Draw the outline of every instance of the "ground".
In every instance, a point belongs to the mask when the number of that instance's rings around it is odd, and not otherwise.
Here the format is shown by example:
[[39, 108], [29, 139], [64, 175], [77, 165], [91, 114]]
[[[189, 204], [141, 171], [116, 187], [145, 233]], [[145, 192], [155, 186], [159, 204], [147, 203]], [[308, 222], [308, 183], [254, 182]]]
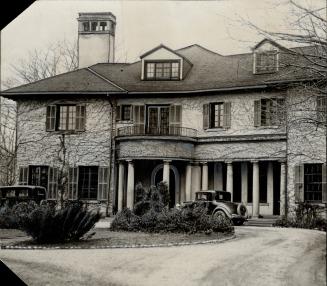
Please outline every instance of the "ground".
[[326, 233], [312, 230], [251, 227], [236, 227], [236, 239], [217, 244], [199, 245], [176, 247], [125, 249], [56, 250], [0, 250], [0, 258], [29, 285], [96, 285], [158, 285], [256, 285], [275, 286], [282, 285], [289, 286], [326, 285]]

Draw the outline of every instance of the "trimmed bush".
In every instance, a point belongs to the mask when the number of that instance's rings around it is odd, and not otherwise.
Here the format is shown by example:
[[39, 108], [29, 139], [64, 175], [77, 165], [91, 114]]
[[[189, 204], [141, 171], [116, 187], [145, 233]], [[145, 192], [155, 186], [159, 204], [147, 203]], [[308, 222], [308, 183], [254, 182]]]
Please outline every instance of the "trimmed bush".
[[47, 205], [47, 204], [38, 206], [29, 214], [21, 219], [20, 228], [33, 238], [38, 243], [62, 243], [68, 241], [77, 241], [83, 237], [86, 233], [94, 227], [95, 223], [99, 221], [101, 217], [99, 210], [95, 211], [90, 211], [86, 209], [88, 208], [79, 202], [69, 204], [58, 210], [52, 205]]
[[[207, 214], [207, 210], [205, 204], [196, 205], [192, 208], [174, 209], [168, 209], [169, 199], [169, 195], [167, 185], [161, 182], [157, 187], [151, 187], [149, 191], [145, 191], [141, 184], [137, 186], [137, 199], [133, 211], [129, 209], [125, 209], [118, 213], [112, 222], [110, 229], [114, 231], [138, 231], [154, 233], [163, 232], [186, 233], [196, 233], [200, 232], [209, 234], [213, 232], [233, 232], [234, 230], [230, 220], [222, 217], [212, 216]], [[143, 197], [139, 195], [143, 193]]]
[[292, 227], [296, 228], [315, 229], [326, 231], [327, 221], [326, 219], [322, 218], [320, 212], [325, 211], [321, 207], [307, 203], [301, 203], [297, 205], [294, 216], [283, 217], [275, 222], [274, 226], [281, 227]]

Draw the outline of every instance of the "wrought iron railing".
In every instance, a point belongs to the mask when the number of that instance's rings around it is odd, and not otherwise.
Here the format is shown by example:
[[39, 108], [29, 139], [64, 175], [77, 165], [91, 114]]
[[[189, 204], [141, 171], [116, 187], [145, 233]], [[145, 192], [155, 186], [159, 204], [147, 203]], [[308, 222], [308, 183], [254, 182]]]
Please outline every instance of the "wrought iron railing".
[[128, 126], [124, 127], [118, 128], [117, 132], [117, 136], [134, 136], [132, 135], [138, 136], [142, 135], [147, 136], [173, 136], [192, 137], [196, 137], [197, 135], [197, 130], [195, 129], [183, 127], [178, 127], [172, 126], [164, 128], [147, 128], [143, 126]]

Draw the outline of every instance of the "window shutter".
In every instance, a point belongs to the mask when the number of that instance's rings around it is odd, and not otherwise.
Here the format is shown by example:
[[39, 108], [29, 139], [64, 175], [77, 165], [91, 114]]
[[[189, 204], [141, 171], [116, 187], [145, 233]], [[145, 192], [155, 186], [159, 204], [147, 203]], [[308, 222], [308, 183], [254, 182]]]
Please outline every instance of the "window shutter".
[[117, 105], [119, 106], [116, 106], [116, 121], [121, 121], [121, 109], [122, 109], [121, 105]]
[[322, 203], [327, 203], [327, 171], [326, 164], [323, 164], [322, 167]]
[[109, 186], [108, 182], [109, 172], [109, 168], [107, 167], [99, 167], [98, 176], [98, 200], [107, 200], [108, 198], [108, 192]]
[[48, 192], [47, 198], [51, 199], [55, 199], [57, 198], [58, 190], [58, 168], [54, 167], [49, 167], [48, 174], [48, 187], [47, 194]]
[[48, 105], [46, 111], [46, 131], [55, 131], [56, 125], [56, 105]]
[[19, 170], [19, 185], [28, 185], [28, 172], [29, 168], [27, 167], [20, 167]]
[[144, 134], [145, 132], [145, 114], [144, 116], [145, 110], [145, 106], [143, 105], [133, 105], [133, 111], [132, 111], [134, 127], [134, 134]]
[[70, 169], [69, 167], [68, 180], [68, 198], [74, 200], [75, 200], [79, 197], [77, 196], [78, 192], [78, 167], [71, 167]]
[[303, 164], [299, 164], [301, 165], [296, 165], [294, 168], [294, 180], [295, 198], [295, 203], [304, 202], [304, 168]]
[[261, 126], [261, 101], [259, 100], [255, 100], [254, 103], [254, 126], [256, 127]]
[[209, 109], [210, 105], [208, 104], [204, 104], [203, 107], [203, 126], [204, 130], [208, 129], [209, 127], [210, 109], [209, 111]]
[[76, 105], [76, 131], [83, 131], [85, 130], [86, 116], [86, 106], [84, 105]]
[[181, 122], [182, 114], [182, 106], [180, 105], [171, 105], [169, 108], [169, 126], [170, 134], [175, 135], [179, 135], [180, 133]]
[[327, 97], [325, 96], [317, 96], [317, 99], [316, 103], [317, 107], [316, 110], [317, 114], [317, 118], [318, 124], [324, 124], [326, 120], [327, 106]]
[[231, 126], [231, 103], [229, 102], [225, 102], [223, 106], [224, 106], [223, 121], [223, 127], [226, 128], [230, 128]]

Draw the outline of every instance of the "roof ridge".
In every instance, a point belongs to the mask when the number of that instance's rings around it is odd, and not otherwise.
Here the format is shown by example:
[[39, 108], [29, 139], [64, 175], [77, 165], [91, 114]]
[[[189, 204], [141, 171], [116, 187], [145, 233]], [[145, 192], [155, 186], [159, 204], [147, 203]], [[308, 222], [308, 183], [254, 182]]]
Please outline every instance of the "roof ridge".
[[202, 45], [197, 44], [193, 44], [179, 49], [176, 50], [178, 51], [193, 47], [194, 46], [196, 46], [200, 48], [216, 55], [223, 56], [225, 55], [220, 54], [209, 49], [202, 46]]
[[127, 90], [121, 87], [112, 81], [105, 77], [99, 73], [95, 71], [92, 69], [90, 68], [92, 67], [88, 67], [87, 70], [96, 76], [100, 78], [108, 83], [109, 83], [119, 89], [123, 91], [126, 91], [127, 93]]

